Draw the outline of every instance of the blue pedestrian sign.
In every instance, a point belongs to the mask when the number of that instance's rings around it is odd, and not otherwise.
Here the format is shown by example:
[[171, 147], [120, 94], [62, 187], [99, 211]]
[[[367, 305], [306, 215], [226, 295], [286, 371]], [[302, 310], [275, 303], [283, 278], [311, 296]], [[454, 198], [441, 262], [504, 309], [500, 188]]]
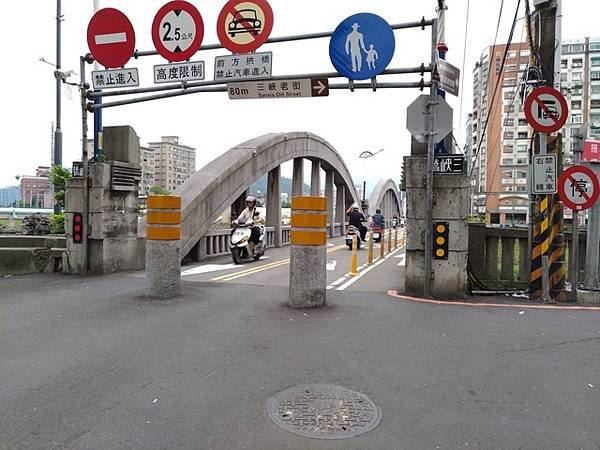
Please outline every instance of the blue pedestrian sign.
[[371, 13], [360, 13], [351, 16], [342, 21], [332, 34], [329, 47], [330, 58], [337, 71], [344, 76], [352, 80], [364, 80], [372, 78], [384, 71], [391, 61], [395, 48], [395, 39], [392, 28], [383, 18]]

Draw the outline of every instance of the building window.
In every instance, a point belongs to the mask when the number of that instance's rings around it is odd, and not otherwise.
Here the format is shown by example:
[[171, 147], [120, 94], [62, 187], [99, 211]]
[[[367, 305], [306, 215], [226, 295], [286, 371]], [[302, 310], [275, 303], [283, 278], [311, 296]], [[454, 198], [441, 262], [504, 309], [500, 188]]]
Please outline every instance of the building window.
[[503, 158], [501, 164], [504, 165], [512, 165], [513, 163], [513, 159], [511, 158]]
[[600, 71], [592, 71], [591, 74], [591, 80], [600, 80]]
[[561, 82], [566, 83], [568, 79], [568, 74], [563, 72], [562, 74], [561, 72]]
[[589, 46], [589, 50], [592, 51], [596, 51], [600, 50], [600, 43], [590, 43]]
[[579, 124], [582, 123], [582, 115], [580, 114], [572, 114], [571, 117], [571, 123], [575, 124]]
[[504, 145], [503, 148], [503, 153], [513, 153], [514, 149], [513, 145]]
[[525, 144], [521, 144], [517, 145], [517, 151], [518, 153], [522, 153], [527, 152], [527, 145]]
[[519, 118], [518, 121], [518, 126], [526, 126], [528, 125], [527, 120], [528, 119], [523, 118]]
[[518, 158], [516, 162], [517, 165], [527, 164], [527, 160], [522, 158]]
[[568, 67], [568, 60], [564, 59], [562, 59], [561, 62], [561, 69], [567, 69]]
[[583, 76], [582, 72], [573, 72], [572, 75], [572, 80], [575, 81], [581, 81]]
[[506, 127], [510, 127], [514, 126], [514, 118], [506, 118], [504, 124]]
[[600, 99], [592, 99], [590, 103], [590, 107], [593, 109], [600, 109]]
[[600, 92], [600, 85], [592, 85], [591, 88], [591, 93], [594, 94], [599, 94]]
[[572, 62], [572, 68], [582, 68], [583, 66], [583, 60], [580, 58], [576, 59], [573, 59]]
[[514, 139], [514, 132], [510, 131], [506, 131], [505, 133], [504, 131], [504, 139], [507, 140]]
[[572, 101], [571, 102], [571, 110], [580, 110], [582, 105], [582, 104], [581, 100], [574, 100]]
[[528, 132], [518, 132], [517, 139], [528, 139]]

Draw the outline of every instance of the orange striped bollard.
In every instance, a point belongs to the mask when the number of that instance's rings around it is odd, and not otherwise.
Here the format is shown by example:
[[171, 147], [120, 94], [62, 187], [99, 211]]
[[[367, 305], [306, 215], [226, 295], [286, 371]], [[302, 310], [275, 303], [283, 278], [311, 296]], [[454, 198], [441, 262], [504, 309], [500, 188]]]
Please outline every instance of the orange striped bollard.
[[291, 204], [291, 236], [289, 293], [288, 306], [294, 308], [303, 308], [324, 306], [326, 302], [326, 248], [327, 226], [327, 198], [312, 196], [293, 196]]
[[168, 299], [179, 295], [180, 289], [181, 257], [180, 252], [181, 224], [181, 197], [175, 196], [148, 196], [147, 200], [146, 261], [146, 297], [151, 298]]

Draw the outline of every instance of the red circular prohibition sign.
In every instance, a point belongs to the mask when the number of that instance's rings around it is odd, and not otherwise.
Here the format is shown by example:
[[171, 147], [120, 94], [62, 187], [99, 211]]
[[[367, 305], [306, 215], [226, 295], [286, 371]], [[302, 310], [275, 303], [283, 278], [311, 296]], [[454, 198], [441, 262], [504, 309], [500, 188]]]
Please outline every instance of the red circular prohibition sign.
[[[567, 120], [568, 114], [568, 107], [565, 98], [560, 92], [549, 86], [545, 86], [535, 89], [526, 99], [524, 109], [525, 115], [528, 122], [536, 131], [546, 133], [552, 133], [557, 131], [563, 127]], [[561, 108], [560, 116], [556, 117], [555, 113], [540, 99], [541, 95], [548, 95], [555, 99], [559, 104]], [[542, 109], [544, 114], [554, 123], [547, 126], [539, 123], [534, 115], [533, 111], [537, 106]]]
[[[564, 204], [571, 209], [575, 211], [579, 211], [587, 209], [594, 205], [600, 194], [600, 184], [596, 175], [591, 169], [585, 166], [572, 166], [565, 170], [559, 178], [558, 185], [559, 195]], [[576, 174], [584, 174], [591, 180], [593, 189], [591, 193], [588, 193], [581, 188], [577, 187]], [[574, 186], [573, 189], [577, 190], [581, 197], [585, 200], [584, 203], [576, 203], [571, 200], [567, 193], [568, 186]]]
[[133, 55], [135, 48], [135, 33], [131, 23], [125, 14], [118, 10], [113, 8], [104, 8], [96, 12], [90, 21], [87, 30], [87, 40], [90, 51], [97, 62], [106, 68], [119, 68], [124, 66]]
[[[152, 26], [152, 39], [155, 47], [159, 54], [170, 62], [179, 62], [188, 60], [200, 49], [204, 34], [204, 24], [200, 13], [195, 6], [184, 0], [174, 0], [162, 6], [157, 13], [154, 18]], [[195, 26], [195, 31], [193, 35], [192, 42], [183, 49], [181, 49], [178, 43], [181, 38], [182, 46], [184, 37], [181, 33], [177, 32], [178, 28], [170, 25], [165, 30], [161, 30], [161, 24], [166, 15], [172, 12], [179, 18], [181, 11], [185, 11], [191, 18]], [[176, 44], [175, 48], [172, 50], [166, 47], [162, 39], [165, 39]]]
[[[266, 0], [229, 0], [220, 12], [217, 22], [217, 34], [221, 43], [225, 48], [234, 53], [246, 53], [253, 52], [266, 42], [272, 30], [274, 18], [272, 8]], [[235, 36], [246, 32], [250, 39], [248, 43], [238, 43], [233, 40]], [[248, 3], [260, 9], [265, 18], [261, 21], [256, 22], [258, 18], [256, 9], [248, 8]], [[227, 19], [231, 16], [233, 19], [228, 23]]]

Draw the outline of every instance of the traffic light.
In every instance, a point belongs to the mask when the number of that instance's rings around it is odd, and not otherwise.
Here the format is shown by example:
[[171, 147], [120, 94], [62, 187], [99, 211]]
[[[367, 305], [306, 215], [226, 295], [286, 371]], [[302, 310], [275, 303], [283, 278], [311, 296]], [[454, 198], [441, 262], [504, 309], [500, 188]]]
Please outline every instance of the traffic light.
[[81, 213], [73, 213], [72, 230], [72, 237], [74, 243], [82, 243], [83, 230], [82, 215]]
[[448, 260], [449, 243], [448, 245], [449, 229], [449, 222], [433, 222], [433, 259], [442, 260]]

